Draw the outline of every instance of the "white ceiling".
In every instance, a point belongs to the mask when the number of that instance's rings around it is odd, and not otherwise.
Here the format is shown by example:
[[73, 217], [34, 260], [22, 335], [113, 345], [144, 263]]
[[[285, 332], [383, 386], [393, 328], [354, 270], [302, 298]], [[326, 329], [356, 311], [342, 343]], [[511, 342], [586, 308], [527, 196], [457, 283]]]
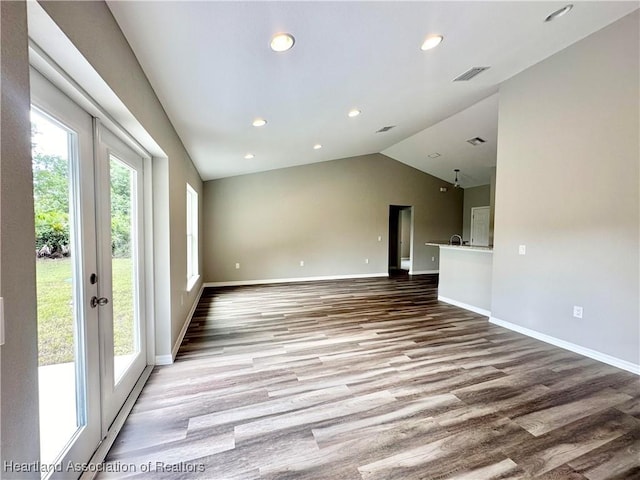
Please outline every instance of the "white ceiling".
[[[546, 16], [568, 2], [268, 2], [108, 1], [108, 5], [131, 46], [204, 181], [212, 179], [379, 152], [448, 181], [453, 181], [453, 168], [461, 168], [463, 187], [489, 183], [490, 167], [495, 164], [496, 148], [498, 85], [506, 79], [638, 8], [638, 2], [577, 2], [570, 13], [550, 23], [542, 22]], [[268, 48], [272, 34], [283, 31], [293, 34], [297, 42], [289, 52], [275, 53]], [[451, 80], [475, 65], [492, 67], [469, 82], [455, 82]], [[427, 34], [443, 34], [444, 42], [434, 50], [424, 52], [419, 48]], [[467, 138], [482, 136], [488, 142], [475, 148], [467, 143]], [[256, 116], [266, 118], [267, 125], [258, 129], [250, 124]], [[356, 106], [363, 114], [348, 119], [347, 112]], [[387, 124], [397, 126], [386, 133], [374, 133]], [[312, 148], [318, 142], [324, 146], [319, 151]], [[250, 160], [243, 159], [248, 152], [256, 156]], [[441, 157], [427, 158], [436, 151]]]

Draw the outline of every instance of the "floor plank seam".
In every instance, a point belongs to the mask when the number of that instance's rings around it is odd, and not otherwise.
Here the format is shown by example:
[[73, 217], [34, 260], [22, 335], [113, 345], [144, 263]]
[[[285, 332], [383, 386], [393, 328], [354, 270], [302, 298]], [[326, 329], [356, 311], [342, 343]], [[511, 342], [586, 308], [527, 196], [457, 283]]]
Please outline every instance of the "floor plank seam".
[[[631, 374], [488, 323], [487, 318], [438, 301], [435, 277], [419, 277], [360, 279], [257, 286], [205, 288], [174, 365], [156, 367], [107, 458], [107, 463], [159, 461], [180, 466], [194, 465], [203, 470], [187, 477], [156, 470], [152, 477], [139, 473], [129, 478], [201, 478], [209, 480], [308, 479], [382, 480], [527, 478], [589, 480], [640, 478], [640, 382]], [[98, 479], [122, 478], [102, 473]]]

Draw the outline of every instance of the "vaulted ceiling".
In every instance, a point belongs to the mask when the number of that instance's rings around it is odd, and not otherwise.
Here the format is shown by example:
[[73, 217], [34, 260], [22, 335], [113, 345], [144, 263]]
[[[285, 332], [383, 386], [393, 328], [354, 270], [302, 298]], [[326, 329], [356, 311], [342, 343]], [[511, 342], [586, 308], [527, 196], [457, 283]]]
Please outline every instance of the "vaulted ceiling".
[[[638, 8], [638, 2], [576, 2], [571, 12], [550, 22], [543, 21], [551, 13], [565, 6], [567, 2], [270, 2], [111, 1], [107, 2], [201, 175], [206, 180], [379, 152], [451, 182], [454, 168], [461, 169], [464, 187], [489, 183], [490, 169], [495, 165], [499, 83]], [[279, 31], [293, 34], [296, 44], [287, 52], [271, 51], [270, 38]], [[454, 83], [453, 79], [473, 67], [491, 67], [471, 80]], [[431, 34], [443, 35], [443, 42], [433, 50], [421, 51], [423, 40]], [[475, 147], [465, 141], [476, 135], [487, 141]], [[251, 126], [256, 117], [268, 121], [263, 127]], [[346, 115], [354, 107], [362, 113], [354, 118]], [[388, 132], [375, 133], [385, 126], [394, 126]]]

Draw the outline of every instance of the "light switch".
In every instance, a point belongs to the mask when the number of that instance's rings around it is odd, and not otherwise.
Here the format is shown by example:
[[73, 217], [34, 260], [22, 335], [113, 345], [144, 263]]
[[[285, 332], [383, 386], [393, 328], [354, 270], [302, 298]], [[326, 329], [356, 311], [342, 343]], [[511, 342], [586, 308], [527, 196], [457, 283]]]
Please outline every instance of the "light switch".
[[519, 247], [518, 251], [519, 255], [526, 255], [526, 245], [519, 245]]
[[5, 344], [5, 325], [4, 308], [4, 304], [3, 299], [4, 298], [0, 297], [0, 346]]

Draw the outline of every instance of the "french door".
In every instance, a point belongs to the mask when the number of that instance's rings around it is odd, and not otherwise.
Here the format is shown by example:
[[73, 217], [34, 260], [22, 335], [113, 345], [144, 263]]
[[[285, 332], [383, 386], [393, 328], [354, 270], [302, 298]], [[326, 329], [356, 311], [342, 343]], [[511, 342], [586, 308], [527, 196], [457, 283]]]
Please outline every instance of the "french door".
[[146, 366], [143, 233], [143, 159], [122, 141], [56, 88], [32, 68], [31, 72], [34, 197], [36, 231], [40, 423], [42, 476], [53, 478], [78, 478], [82, 472], [71, 466], [87, 464]]
[[116, 136], [101, 125], [97, 125], [95, 135], [98, 153], [96, 164], [97, 230], [98, 276], [98, 298], [93, 302], [99, 305], [101, 351], [102, 355], [101, 367], [102, 417], [103, 431], [106, 431], [122, 406], [146, 366], [144, 297], [143, 212], [143, 159]]

